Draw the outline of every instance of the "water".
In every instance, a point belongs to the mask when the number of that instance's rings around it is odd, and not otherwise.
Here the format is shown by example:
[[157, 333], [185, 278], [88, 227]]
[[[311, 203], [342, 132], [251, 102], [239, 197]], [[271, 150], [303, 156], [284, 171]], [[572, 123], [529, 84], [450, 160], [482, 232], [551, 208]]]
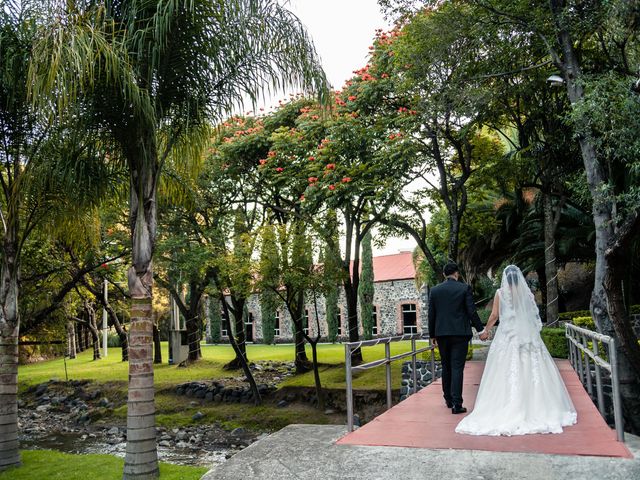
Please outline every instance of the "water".
[[[109, 454], [124, 458], [126, 443], [120, 443], [113, 445], [103, 441], [98, 437], [92, 437], [85, 434], [71, 433], [57, 433], [36, 438], [30, 437], [21, 439], [20, 444], [21, 448], [29, 450], [47, 449], [76, 454]], [[228, 449], [219, 449], [215, 450], [169, 447], [158, 446], [158, 454], [160, 461], [181, 465], [212, 467], [224, 462], [235, 451]]]

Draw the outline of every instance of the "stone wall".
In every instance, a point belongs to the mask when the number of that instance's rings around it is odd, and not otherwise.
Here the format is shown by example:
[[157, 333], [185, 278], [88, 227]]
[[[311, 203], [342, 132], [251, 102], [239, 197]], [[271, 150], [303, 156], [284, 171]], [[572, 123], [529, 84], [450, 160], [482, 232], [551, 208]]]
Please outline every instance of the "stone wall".
[[[416, 287], [414, 279], [408, 279], [374, 283], [374, 303], [377, 313], [377, 336], [383, 337], [401, 334], [403, 330], [402, 309], [402, 304], [414, 304], [416, 308], [417, 329], [419, 333], [428, 331], [427, 310], [427, 298], [428, 294], [426, 288], [420, 290]], [[327, 338], [327, 328], [325, 302], [324, 296], [318, 296], [315, 301], [308, 297], [306, 309], [309, 317], [309, 327], [311, 336], [315, 336], [318, 328], [323, 339]], [[247, 306], [253, 320], [252, 326], [254, 342], [262, 342], [262, 318], [259, 294], [254, 294], [248, 299]], [[293, 340], [293, 323], [287, 309], [283, 306], [278, 309], [280, 317], [280, 330], [273, 340], [277, 343], [287, 343]], [[344, 290], [341, 289], [338, 304], [340, 309], [341, 331], [340, 340], [346, 340], [348, 331], [347, 326], [347, 310]], [[363, 332], [361, 322], [359, 328], [361, 336]]]

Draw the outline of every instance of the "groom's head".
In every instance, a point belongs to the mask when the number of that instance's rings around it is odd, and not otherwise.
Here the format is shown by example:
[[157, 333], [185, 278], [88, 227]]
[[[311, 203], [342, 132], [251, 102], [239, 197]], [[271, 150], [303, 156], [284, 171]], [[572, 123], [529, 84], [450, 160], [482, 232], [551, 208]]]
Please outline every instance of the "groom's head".
[[443, 271], [445, 277], [449, 278], [453, 278], [457, 280], [459, 276], [459, 270], [458, 265], [454, 262], [449, 262], [445, 264]]

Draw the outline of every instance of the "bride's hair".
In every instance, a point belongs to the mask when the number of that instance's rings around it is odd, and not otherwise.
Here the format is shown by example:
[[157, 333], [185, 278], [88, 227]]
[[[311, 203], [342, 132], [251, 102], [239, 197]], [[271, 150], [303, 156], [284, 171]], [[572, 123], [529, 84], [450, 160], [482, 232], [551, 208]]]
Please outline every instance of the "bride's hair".
[[518, 277], [519, 269], [515, 266], [511, 265], [506, 268], [504, 273], [506, 276], [507, 281], [510, 287], [513, 286], [517, 286], [518, 284]]

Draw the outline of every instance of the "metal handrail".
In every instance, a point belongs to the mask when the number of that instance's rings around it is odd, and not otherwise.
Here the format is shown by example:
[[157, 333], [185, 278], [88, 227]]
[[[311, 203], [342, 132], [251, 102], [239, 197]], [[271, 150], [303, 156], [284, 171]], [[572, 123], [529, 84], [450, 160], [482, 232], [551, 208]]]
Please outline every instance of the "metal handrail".
[[[352, 378], [353, 372], [362, 371], [380, 366], [385, 364], [386, 370], [386, 387], [387, 409], [392, 408], [391, 369], [391, 362], [410, 356], [412, 357], [413, 393], [417, 393], [417, 379], [416, 358], [417, 354], [427, 351], [431, 351], [431, 365], [432, 379], [435, 380], [435, 346], [429, 338], [429, 347], [416, 349], [416, 341], [424, 339], [423, 334], [415, 333], [417, 334], [405, 334], [400, 336], [388, 337], [362, 341], [351, 342], [345, 343], [346, 393], [348, 431], [353, 432], [353, 391]], [[352, 367], [352, 355], [354, 351], [362, 347], [379, 345], [380, 344], [385, 344], [385, 358], [373, 361]], [[406, 341], [411, 340], [411, 351], [404, 353], [391, 356], [390, 351], [390, 344], [393, 342]]]
[[[608, 370], [611, 375], [615, 427], [618, 441], [624, 442], [624, 433], [618, 371], [617, 366], [617, 354], [615, 346], [615, 341], [612, 337], [567, 323], [565, 325], [566, 333], [569, 343], [569, 359], [582, 383], [586, 385], [588, 393], [593, 397], [593, 384], [590, 369], [590, 361], [593, 361], [595, 369], [596, 391], [598, 408], [602, 416], [605, 417], [601, 368]], [[600, 356], [598, 343], [607, 344], [609, 361]], [[588, 346], [587, 339], [592, 340], [592, 347]], [[584, 363], [583, 356], [579, 352], [584, 352]]]

